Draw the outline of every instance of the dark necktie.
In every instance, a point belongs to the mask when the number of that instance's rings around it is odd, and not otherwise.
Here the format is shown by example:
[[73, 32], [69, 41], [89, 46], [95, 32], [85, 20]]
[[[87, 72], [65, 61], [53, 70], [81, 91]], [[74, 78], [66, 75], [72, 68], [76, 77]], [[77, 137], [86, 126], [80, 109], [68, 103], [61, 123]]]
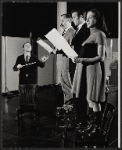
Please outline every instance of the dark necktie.
[[75, 37], [79, 30], [78, 26], [74, 34], [74, 38]]
[[27, 54], [26, 59], [26, 63], [30, 62], [29, 61], [29, 56]]
[[64, 36], [66, 32], [66, 30], [64, 30], [62, 34], [62, 36]]

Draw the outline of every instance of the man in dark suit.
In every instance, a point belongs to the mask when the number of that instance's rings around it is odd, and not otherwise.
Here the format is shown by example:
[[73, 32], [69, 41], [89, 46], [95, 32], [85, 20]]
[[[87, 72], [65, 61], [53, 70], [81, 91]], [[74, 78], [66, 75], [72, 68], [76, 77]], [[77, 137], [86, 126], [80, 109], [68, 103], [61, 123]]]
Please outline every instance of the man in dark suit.
[[[60, 76], [61, 86], [63, 91], [64, 97], [64, 104], [69, 104], [72, 102], [70, 101], [72, 98], [71, 89], [72, 85], [71, 87], [71, 81], [69, 71], [69, 59], [63, 52], [62, 50], [61, 52], [59, 51], [60, 54], [62, 54], [61, 63], [60, 62], [61, 67], [61, 71]], [[70, 14], [62, 14], [61, 17], [61, 25], [60, 25], [63, 29], [62, 36], [65, 38], [69, 45], [71, 45], [72, 39], [74, 35], [75, 31], [73, 27], [71, 26], [71, 22], [72, 20]]]
[[37, 77], [36, 70], [37, 66], [39, 66], [43, 68], [44, 66], [45, 61], [48, 59], [48, 56], [43, 56], [41, 59], [41, 61], [37, 59], [37, 57], [31, 54], [32, 48], [31, 44], [29, 42], [25, 42], [27, 43], [24, 43], [23, 48], [24, 54], [21, 55], [17, 57], [16, 63], [15, 64], [13, 68], [14, 71], [19, 71], [20, 69], [19, 78], [19, 84], [36, 84], [37, 82]]
[[[70, 13], [72, 14], [72, 18], [74, 25], [76, 29], [76, 31], [72, 40], [72, 41], [71, 45], [74, 50], [75, 50], [78, 55], [80, 55], [81, 50], [81, 46], [83, 42], [87, 39], [90, 34], [89, 28], [88, 30], [86, 23], [85, 22], [85, 11], [82, 11], [74, 10]], [[71, 61], [70, 66], [71, 79], [73, 80], [75, 68], [75, 64]]]
[[[71, 43], [72, 47], [77, 53], [79, 57], [80, 57], [80, 56], [82, 52], [82, 48], [81, 46], [83, 42], [87, 39], [90, 34], [90, 31], [87, 27], [85, 20], [85, 11], [79, 11], [75, 10], [71, 12], [72, 15], [72, 19], [74, 24], [76, 28], [76, 31]], [[87, 109], [86, 92], [85, 79], [82, 79], [83, 84], [81, 84], [85, 86], [81, 87], [84, 89], [84, 92], [80, 93], [79, 97], [77, 99], [76, 97], [75, 105], [78, 118], [77, 120], [79, 124], [80, 123], [82, 127], [85, 127], [87, 124], [86, 119]], [[76, 68], [76, 64], [75, 64], [70, 61], [70, 72], [72, 80], [73, 81], [75, 69]], [[85, 69], [86, 68], [82, 69], [85, 70]], [[84, 72], [85, 74], [85, 71]]]

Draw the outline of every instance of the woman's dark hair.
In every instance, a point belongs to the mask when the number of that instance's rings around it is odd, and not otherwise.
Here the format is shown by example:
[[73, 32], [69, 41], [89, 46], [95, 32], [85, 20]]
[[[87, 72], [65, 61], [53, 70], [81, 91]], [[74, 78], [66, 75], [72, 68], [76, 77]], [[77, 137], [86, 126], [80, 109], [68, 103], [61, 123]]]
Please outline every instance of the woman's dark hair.
[[88, 12], [90, 11], [94, 13], [94, 17], [96, 18], [97, 23], [96, 24], [97, 28], [98, 28], [104, 32], [106, 32], [104, 33], [108, 35], [108, 31], [106, 23], [105, 18], [103, 14], [103, 13], [96, 9], [90, 9]]

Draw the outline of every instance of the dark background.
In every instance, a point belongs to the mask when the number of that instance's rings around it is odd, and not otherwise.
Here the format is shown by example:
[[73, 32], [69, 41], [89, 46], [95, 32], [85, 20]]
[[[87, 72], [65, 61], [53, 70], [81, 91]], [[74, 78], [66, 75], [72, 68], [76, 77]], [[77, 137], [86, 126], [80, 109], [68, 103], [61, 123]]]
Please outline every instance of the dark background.
[[[44, 38], [44, 35], [52, 29], [57, 27], [57, 3], [55, 2], [45, 2], [47, 3], [39, 2], [35, 2], [37, 3], [31, 2], [30, 3], [24, 2], [4, 2], [2, 5], [2, 35], [4, 36], [23, 37], [29, 37], [31, 31], [33, 37], [39, 37]], [[81, 9], [83, 8], [87, 10], [90, 8], [96, 8], [103, 12], [104, 15], [107, 23], [110, 34], [109, 37], [112, 38], [118, 38], [118, 2], [91, 2], [68, 2], [67, 7], [68, 13], [69, 13], [74, 9]]]
[[52, 28], [56, 28], [57, 26], [57, 22], [56, 24], [57, 18], [57, 4], [55, 3], [33, 3], [35, 2], [27, 3], [14, 3], [10, 2], [12, 3], [3, 3], [3, 10], [2, 29], [2, 35], [4, 36], [23, 37], [29, 37], [30, 32], [32, 32], [32, 35], [38, 37], [43, 37], [43, 35], [50, 31]]

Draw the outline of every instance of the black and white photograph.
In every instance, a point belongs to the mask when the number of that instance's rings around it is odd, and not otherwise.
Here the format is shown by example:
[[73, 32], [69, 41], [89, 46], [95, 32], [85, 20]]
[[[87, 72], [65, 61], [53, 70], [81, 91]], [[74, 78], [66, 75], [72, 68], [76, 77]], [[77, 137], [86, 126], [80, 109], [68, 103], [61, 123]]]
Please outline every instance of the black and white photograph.
[[2, 148], [50, 148], [71, 148], [75, 149], [80, 148], [90, 148], [94, 149], [99, 148], [121, 148], [121, 123], [120, 118], [121, 114], [120, 89], [120, 48], [121, 30], [120, 25], [121, 19], [121, 1], [81, 1], [56, 1], [52, 0], [48, 1], [26, 1], [17, 0], [13, 1], [1, 0], [1, 58], [1, 97], [0, 106], [1, 142]]

